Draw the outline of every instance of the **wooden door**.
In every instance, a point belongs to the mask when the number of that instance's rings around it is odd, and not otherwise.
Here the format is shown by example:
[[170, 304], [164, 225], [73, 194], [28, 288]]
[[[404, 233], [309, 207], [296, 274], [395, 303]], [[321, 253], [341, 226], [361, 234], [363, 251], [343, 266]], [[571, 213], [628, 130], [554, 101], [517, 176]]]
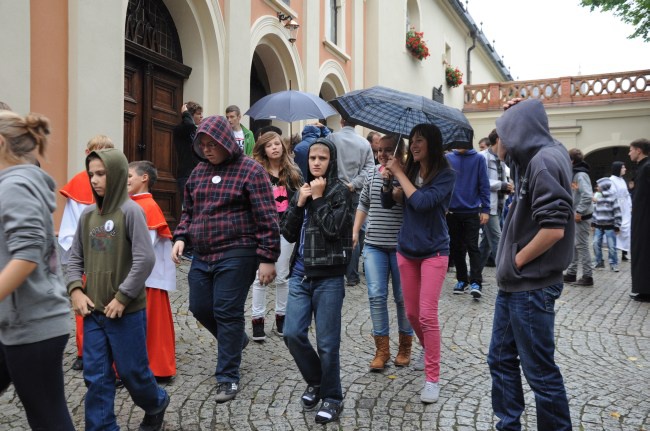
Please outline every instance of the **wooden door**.
[[127, 54], [125, 64], [124, 151], [129, 161], [150, 160], [158, 170], [158, 180], [152, 190], [154, 198], [161, 208], [171, 228], [175, 228], [180, 216], [181, 205], [175, 178], [176, 164], [173, 142], [173, 128], [181, 120], [180, 110], [182, 103], [183, 78], [158, 65]]

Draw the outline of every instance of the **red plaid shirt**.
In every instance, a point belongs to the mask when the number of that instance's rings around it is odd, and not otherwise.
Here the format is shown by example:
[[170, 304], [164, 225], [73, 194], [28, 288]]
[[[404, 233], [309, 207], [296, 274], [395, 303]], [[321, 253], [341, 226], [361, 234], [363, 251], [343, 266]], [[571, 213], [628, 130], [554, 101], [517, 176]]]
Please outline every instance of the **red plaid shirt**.
[[174, 240], [180, 239], [191, 243], [195, 254], [199, 259], [211, 262], [219, 260], [226, 255], [256, 255], [264, 262], [275, 262], [280, 255], [280, 235], [277, 212], [273, 193], [267, 172], [259, 163], [244, 155], [234, 139], [231, 127], [225, 118], [220, 116], [213, 116], [205, 119], [200, 125], [195, 138], [194, 147], [198, 154], [203, 155], [198, 143], [201, 133], [207, 134], [228, 151], [231, 157], [216, 166], [206, 161], [198, 164], [187, 181], [183, 213], [174, 234]]

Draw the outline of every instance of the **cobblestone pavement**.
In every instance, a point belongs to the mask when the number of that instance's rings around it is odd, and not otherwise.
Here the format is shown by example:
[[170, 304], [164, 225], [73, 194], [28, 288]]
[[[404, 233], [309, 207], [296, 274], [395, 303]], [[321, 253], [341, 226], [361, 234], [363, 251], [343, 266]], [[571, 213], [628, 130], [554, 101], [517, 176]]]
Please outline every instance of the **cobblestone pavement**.
[[[189, 266], [185, 263], [178, 271], [179, 290], [170, 296], [176, 321], [178, 375], [166, 388], [172, 397], [164, 429], [169, 430], [393, 430], [492, 430], [494, 426], [490, 397], [490, 378], [486, 358], [490, 337], [496, 288], [493, 268], [485, 268], [484, 298], [477, 302], [468, 295], [453, 295], [454, 273], [448, 273], [440, 303], [442, 335], [441, 393], [438, 403], [424, 406], [419, 399], [424, 374], [408, 368], [398, 369], [392, 366], [383, 373], [369, 373], [367, 368], [374, 352], [365, 282], [347, 290], [344, 307], [341, 361], [345, 406], [340, 422], [323, 427], [314, 423], [315, 412], [303, 413], [297, 402], [305, 386], [282, 340], [272, 332], [273, 309], [268, 310], [266, 343], [251, 343], [243, 353], [241, 391], [233, 402], [219, 405], [215, 403], [216, 388], [213, 376], [216, 359], [215, 342], [209, 333], [198, 326], [188, 309], [187, 273]], [[620, 273], [596, 269], [594, 289], [566, 286], [556, 306], [557, 361], [566, 381], [574, 430], [650, 430], [650, 304], [633, 302], [628, 296], [630, 281], [629, 264], [623, 262]], [[74, 358], [74, 342], [71, 336], [64, 359], [68, 404], [77, 427], [83, 429], [85, 389], [81, 373], [69, 370]], [[12, 387], [0, 397], [0, 430], [28, 430], [23, 411]], [[144, 414], [130, 399], [125, 389], [118, 389], [116, 401], [117, 421], [123, 429], [136, 429]], [[522, 419], [525, 430], [536, 430], [536, 421], [533, 395], [526, 386], [526, 410]], [[394, 333], [390, 343], [393, 353], [397, 350], [395, 321], [391, 319]], [[268, 302], [273, 305], [273, 289], [269, 288]], [[247, 316], [247, 333], [251, 333], [250, 320]]]

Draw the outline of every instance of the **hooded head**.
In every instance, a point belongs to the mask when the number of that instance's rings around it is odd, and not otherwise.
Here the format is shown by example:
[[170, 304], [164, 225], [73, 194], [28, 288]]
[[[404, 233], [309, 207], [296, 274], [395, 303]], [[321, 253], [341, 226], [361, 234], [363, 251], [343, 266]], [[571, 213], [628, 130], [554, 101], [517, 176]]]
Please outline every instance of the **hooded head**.
[[[126, 157], [121, 150], [113, 148], [93, 151], [86, 157], [86, 169], [89, 175], [94, 197], [98, 207], [102, 214], [107, 214], [112, 212], [119, 208], [123, 202], [129, 199], [127, 190], [128, 172], [128, 162]], [[94, 184], [93, 179], [94, 175], [101, 176], [105, 176], [105, 183], [100, 191], [104, 196], [99, 195]], [[103, 170], [97, 168], [97, 164], [93, 162], [93, 170], [91, 171], [91, 163], [95, 160], [100, 160], [103, 165]]]
[[621, 177], [621, 173], [623, 166], [624, 168], [624, 163], [621, 161], [616, 161], [612, 163], [612, 175], [619, 177]]
[[[193, 143], [193, 148], [196, 154], [204, 160], [216, 165], [229, 162], [241, 156], [243, 153], [241, 149], [235, 141], [232, 129], [227, 119], [221, 116], [209, 116], [203, 120], [197, 130]], [[205, 154], [204, 148], [208, 148], [208, 155]]]
[[615, 192], [612, 186], [613, 184], [610, 178], [606, 177], [597, 180], [597, 184], [602, 194], [602, 195], [606, 197], [614, 194]]
[[536, 99], [528, 99], [518, 103], [507, 109], [501, 117], [496, 120], [496, 131], [507, 154], [508, 159], [523, 173], [526, 169], [530, 161], [543, 146], [562, 145], [550, 135], [547, 115], [542, 103]]
[[307, 182], [311, 182], [315, 177], [312, 173], [310, 158], [312, 155], [312, 149], [316, 150], [325, 148], [329, 149], [329, 159], [327, 168], [324, 174], [319, 176], [324, 177], [327, 181], [328, 186], [339, 180], [338, 179], [337, 154], [335, 145], [327, 138], [320, 138], [310, 145], [308, 153], [308, 162], [309, 170]]

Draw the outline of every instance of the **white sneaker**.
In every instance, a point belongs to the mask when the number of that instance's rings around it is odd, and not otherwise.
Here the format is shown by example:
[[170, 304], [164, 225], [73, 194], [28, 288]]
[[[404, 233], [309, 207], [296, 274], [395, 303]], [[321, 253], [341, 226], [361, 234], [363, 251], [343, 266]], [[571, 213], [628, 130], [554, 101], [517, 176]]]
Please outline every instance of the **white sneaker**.
[[423, 403], [434, 403], [438, 400], [440, 391], [439, 384], [435, 382], [426, 381], [420, 397]]
[[426, 350], [422, 349], [418, 355], [412, 362], [412, 366], [413, 370], [418, 371], [423, 371], [425, 368], [425, 351]]

